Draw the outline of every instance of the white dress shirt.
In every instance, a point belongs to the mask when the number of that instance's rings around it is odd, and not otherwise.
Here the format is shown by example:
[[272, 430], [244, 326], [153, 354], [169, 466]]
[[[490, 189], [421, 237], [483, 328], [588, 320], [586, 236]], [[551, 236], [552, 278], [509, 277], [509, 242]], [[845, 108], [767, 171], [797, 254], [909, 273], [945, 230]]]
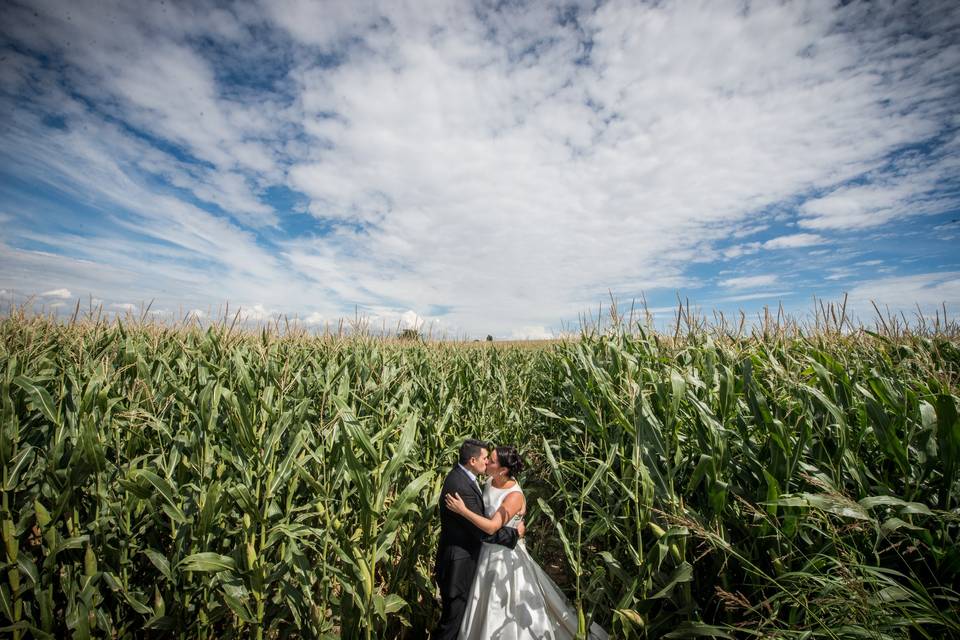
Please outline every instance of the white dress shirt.
[[476, 475], [462, 464], [458, 463], [458, 466], [464, 471], [474, 484], [479, 488], [479, 484]]

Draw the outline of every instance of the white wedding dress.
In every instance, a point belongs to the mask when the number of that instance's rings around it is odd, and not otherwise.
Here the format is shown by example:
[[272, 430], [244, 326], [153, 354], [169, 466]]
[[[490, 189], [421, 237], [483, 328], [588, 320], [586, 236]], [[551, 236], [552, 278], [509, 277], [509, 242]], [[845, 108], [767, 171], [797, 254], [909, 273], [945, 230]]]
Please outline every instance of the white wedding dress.
[[[499, 545], [483, 543], [480, 554], [477, 571], [471, 590], [459, 637], [464, 640], [558, 640], [575, 638], [578, 625], [576, 610], [568, 604], [565, 596], [528, 553], [521, 539], [513, 550]], [[518, 483], [507, 489], [496, 489], [488, 479], [483, 492], [487, 518], [491, 518], [508, 494], [522, 491]], [[605, 639], [609, 635], [594, 623], [590, 630], [590, 638]], [[516, 528], [521, 519], [519, 514], [504, 526]]]

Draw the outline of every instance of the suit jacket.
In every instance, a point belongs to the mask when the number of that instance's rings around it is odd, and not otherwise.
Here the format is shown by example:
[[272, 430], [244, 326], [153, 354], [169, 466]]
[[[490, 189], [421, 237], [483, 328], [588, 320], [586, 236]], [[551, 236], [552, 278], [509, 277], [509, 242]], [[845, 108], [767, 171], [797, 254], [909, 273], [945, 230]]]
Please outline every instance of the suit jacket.
[[520, 535], [516, 529], [503, 527], [490, 536], [463, 517], [449, 510], [444, 501], [445, 494], [458, 493], [468, 508], [475, 513], [485, 516], [483, 497], [478, 485], [456, 464], [446, 477], [441, 493], [439, 505], [441, 517], [441, 528], [435, 570], [437, 582], [443, 597], [452, 597], [469, 591], [475, 574], [482, 542], [497, 544], [514, 549]]

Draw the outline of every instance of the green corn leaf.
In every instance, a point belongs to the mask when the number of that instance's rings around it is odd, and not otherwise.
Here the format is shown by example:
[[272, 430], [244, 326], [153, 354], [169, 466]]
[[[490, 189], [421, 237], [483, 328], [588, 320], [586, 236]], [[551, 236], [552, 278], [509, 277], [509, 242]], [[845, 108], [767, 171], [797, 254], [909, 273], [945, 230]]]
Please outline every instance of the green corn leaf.
[[212, 552], [200, 552], [185, 557], [177, 564], [177, 568], [182, 571], [212, 572], [229, 571], [234, 571], [236, 568], [236, 564], [233, 558]]
[[18, 488], [21, 474], [28, 469], [35, 459], [35, 452], [33, 446], [25, 445], [9, 464], [9, 469], [6, 474], [6, 481], [3, 485], [3, 491], [13, 491]]
[[677, 584], [688, 582], [692, 580], [693, 576], [693, 566], [686, 562], [682, 562], [671, 574], [663, 588], [649, 598], [652, 599], [657, 599], [669, 597]]
[[154, 550], [150, 549], [144, 549], [143, 552], [154, 566], [156, 567], [167, 580], [172, 580], [172, 576], [169, 562], [165, 556]]
[[57, 426], [61, 426], [61, 424], [56, 406], [48, 391], [31, 380], [23, 376], [17, 376], [13, 382], [27, 393], [30, 401], [36, 409], [39, 409], [46, 419], [52, 424]]
[[249, 608], [247, 602], [241, 599], [235, 595], [224, 590], [222, 594], [223, 599], [231, 610], [235, 614], [244, 622], [248, 624], [254, 624], [258, 621]]
[[903, 513], [910, 514], [916, 514], [932, 516], [933, 514], [927, 506], [921, 503], [915, 502], [911, 502], [892, 496], [874, 496], [861, 499], [857, 502], [866, 509], [872, 509], [878, 506], [889, 506], [898, 507]]
[[677, 625], [675, 629], [664, 635], [663, 638], [672, 640], [677, 639], [706, 637], [713, 638], [720, 638], [726, 640], [732, 640], [736, 637], [731, 634], [732, 629], [727, 629], [723, 627], [696, 622], [685, 621]]
[[146, 482], [157, 490], [167, 505], [175, 515], [177, 520], [185, 523], [186, 517], [178, 503], [179, 502], [176, 490], [167, 480], [148, 470], [144, 469], [135, 469], [130, 473], [130, 477], [135, 483]]
[[177, 621], [174, 617], [163, 615], [155, 615], [142, 624], [144, 629], [152, 629], [164, 631], [170, 631], [177, 628]]

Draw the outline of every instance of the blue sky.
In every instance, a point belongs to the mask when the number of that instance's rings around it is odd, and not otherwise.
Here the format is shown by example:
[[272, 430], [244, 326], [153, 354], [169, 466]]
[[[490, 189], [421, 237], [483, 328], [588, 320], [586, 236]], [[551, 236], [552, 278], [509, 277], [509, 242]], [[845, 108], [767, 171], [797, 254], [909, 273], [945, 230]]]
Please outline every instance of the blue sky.
[[872, 301], [896, 311], [960, 306], [960, 9], [956, 2], [885, 3], [767, 2], [273, 2], [202, 3], [56, 2], [5, 3], [0, 24], [0, 300], [66, 314], [79, 298], [121, 314], [151, 300], [157, 316], [215, 316], [227, 303], [252, 323], [287, 315], [315, 328], [360, 314], [376, 326], [413, 326], [449, 336], [545, 337], [554, 334], [613, 296], [624, 306], [643, 295], [652, 311], [665, 318], [679, 295], [708, 312], [778, 305], [800, 316], [812, 310], [814, 296], [836, 301], [848, 293], [852, 310], [869, 319]]

